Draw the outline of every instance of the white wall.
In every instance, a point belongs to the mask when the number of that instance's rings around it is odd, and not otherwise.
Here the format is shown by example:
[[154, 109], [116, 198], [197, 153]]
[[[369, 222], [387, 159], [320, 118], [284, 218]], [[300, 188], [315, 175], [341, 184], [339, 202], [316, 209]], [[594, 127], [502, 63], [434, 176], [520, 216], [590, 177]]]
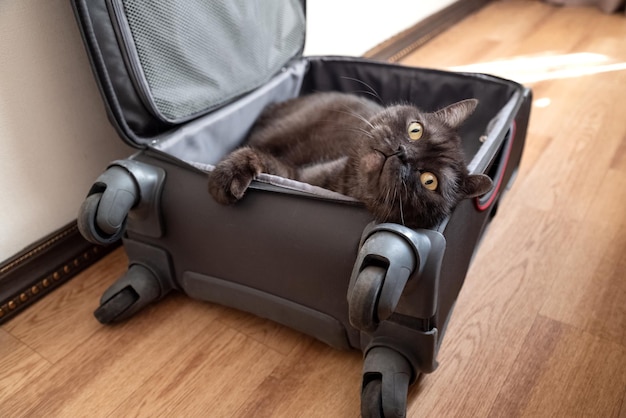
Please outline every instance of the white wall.
[[307, 40], [304, 55], [339, 55], [360, 56], [372, 48], [402, 31], [411, 27], [423, 19], [433, 14], [458, 0], [431, 0], [427, 1], [411, 0], [308, 0], [307, 4]]
[[[0, 263], [23, 248], [75, 219], [77, 211], [91, 184], [111, 160], [129, 155], [133, 151], [124, 145], [108, 122], [74, 19], [69, 0], [0, 0]], [[360, 55], [372, 47], [447, 5], [455, 0], [414, 1], [410, 0], [308, 0], [308, 38], [306, 55], [325, 54]]]
[[28, 245], [75, 219], [77, 211], [92, 182], [106, 166], [108, 161], [128, 155], [130, 151], [121, 142], [108, 122], [68, 0], [1, 0], [0, 8], [0, 261], [5, 260]]

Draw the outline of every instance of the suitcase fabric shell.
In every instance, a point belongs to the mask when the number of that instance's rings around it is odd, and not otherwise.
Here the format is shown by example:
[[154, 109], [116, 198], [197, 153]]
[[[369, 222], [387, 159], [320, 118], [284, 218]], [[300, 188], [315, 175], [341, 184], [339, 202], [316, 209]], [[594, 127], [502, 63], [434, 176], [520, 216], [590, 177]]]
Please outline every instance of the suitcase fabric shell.
[[[507, 187], [514, 179], [522, 152], [530, 110], [531, 91], [516, 83], [487, 75], [453, 73], [343, 57], [300, 57], [304, 38], [304, 10], [301, 1], [243, 2], [150, 2], [139, 0], [73, 0], [74, 9], [110, 119], [123, 139], [141, 150], [126, 160], [114, 162], [93, 185], [79, 213], [79, 227], [88, 240], [106, 244], [122, 238], [131, 263], [128, 273], [106, 291], [95, 314], [102, 323], [120, 320], [176, 289], [192, 297], [241, 309], [289, 326], [339, 348], [354, 348], [364, 351], [362, 411], [394, 416], [406, 408], [406, 388], [421, 373], [433, 372], [445, 328], [475, 250]], [[315, 91], [338, 91], [369, 95], [375, 92], [383, 103], [410, 102], [425, 110], [434, 110], [465, 98], [476, 97], [481, 103], [460, 131], [470, 172], [490, 174], [497, 186], [483, 198], [461, 202], [444, 222], [432, 230], [413, 230], [397, 224], [377, 224], [359, 202], [338, 193], [263, 173], [240, 202], [227, 207], [216, 204], [206, 190], [206, 171], [243, 141], [250, 126], [266, 105]]]

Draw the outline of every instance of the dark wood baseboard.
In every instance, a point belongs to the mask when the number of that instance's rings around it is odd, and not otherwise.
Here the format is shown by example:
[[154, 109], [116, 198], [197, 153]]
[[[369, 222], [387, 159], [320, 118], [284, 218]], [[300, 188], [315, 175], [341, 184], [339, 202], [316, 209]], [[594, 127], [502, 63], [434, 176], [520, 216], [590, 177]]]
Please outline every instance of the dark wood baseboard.
[[64, 227], [28, 247], [14, 256], [0, 264], [0, 324], [5, 322], [73, 277], [110, 252], [118, 245], [103, 247], [94, 245], [85, 240], [79, 232], [75, 221]]
[[373, 48], [365, 53], [366, 57], [374, 59], [392, 62], [396, 62], [405, 56], [418, 48], [439, 34], [481, 8], [492, 0], [459, 0], [431, 16], [421, 21], [415, 25]]

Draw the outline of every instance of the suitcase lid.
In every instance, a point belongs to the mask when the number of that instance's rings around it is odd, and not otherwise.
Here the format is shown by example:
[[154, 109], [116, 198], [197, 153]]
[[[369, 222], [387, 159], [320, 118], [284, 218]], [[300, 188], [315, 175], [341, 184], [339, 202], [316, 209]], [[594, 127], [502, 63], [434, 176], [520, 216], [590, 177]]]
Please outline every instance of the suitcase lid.
[[161, 2], [145, 0], [74, 0], [73, 5], [88, 53], [111, 120], [126, 141], [137, 148], [152, 143], [177, 126], [217, 109], [266, 83], [291, 61], [301, 55], [305, 39], [305, 0], [172, 0]]

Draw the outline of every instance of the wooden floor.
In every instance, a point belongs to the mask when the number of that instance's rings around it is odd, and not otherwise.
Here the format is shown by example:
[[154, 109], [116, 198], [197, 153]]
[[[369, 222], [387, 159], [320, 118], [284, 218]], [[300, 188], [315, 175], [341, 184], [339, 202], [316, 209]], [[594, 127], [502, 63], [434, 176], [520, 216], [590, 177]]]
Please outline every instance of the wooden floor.
[[[409, 417], [626, 417], [626, 17], [605, 15], [591, 8], [559, 9], [534, 1], [494, 2], [407, 57], [404, 64], [489, 72], [512, 78], [533, 86], [535, 97], [526, 149], [517, 183], [504, 201], [470, 269], [439, 355], [440, 367], [409, 390]], [[128, 416], [225, 417], [358, 417], [361, 353], [338, 351], [288, 329], [240, 312], [178, 296], [170, 297], [124, 323], [113, 327], [100, 326], [91, 315], [103, 290], [127, 269], [125, 254], [119, 250], [0, 328], [0, 417], [124, 417]]]

